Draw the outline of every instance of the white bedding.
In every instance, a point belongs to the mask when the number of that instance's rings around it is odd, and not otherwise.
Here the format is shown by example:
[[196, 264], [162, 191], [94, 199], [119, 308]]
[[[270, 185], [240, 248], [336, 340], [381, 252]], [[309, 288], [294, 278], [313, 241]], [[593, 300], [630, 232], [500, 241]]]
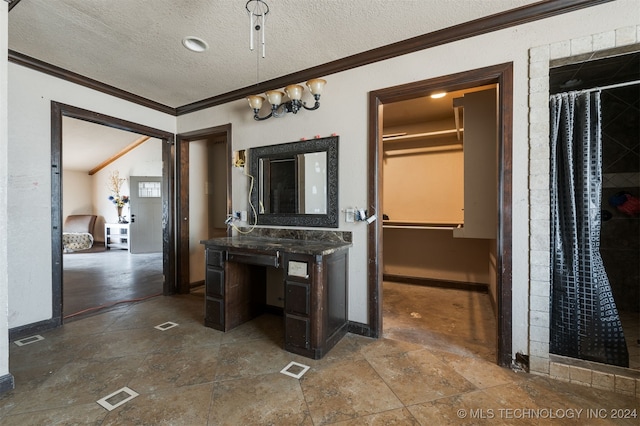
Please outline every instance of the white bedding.
[[85, 250], [91, 248], [93, 244], [93, 236], [89, 233], [63, 233], [62, 237], [63, 247], [63, 252], [70, 252], [78, 250]]

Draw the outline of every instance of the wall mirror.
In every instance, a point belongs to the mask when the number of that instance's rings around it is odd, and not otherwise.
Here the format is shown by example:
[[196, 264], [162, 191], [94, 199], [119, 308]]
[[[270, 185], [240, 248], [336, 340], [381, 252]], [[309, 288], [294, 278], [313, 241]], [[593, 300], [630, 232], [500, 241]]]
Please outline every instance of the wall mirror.
[[338, 136], [253, 148], [249, 149], [249, 172], [255, 179], [251, 199], [257, 213], [257, 225], [268, 225], [322, 227], [339, 227], [338, 202]]

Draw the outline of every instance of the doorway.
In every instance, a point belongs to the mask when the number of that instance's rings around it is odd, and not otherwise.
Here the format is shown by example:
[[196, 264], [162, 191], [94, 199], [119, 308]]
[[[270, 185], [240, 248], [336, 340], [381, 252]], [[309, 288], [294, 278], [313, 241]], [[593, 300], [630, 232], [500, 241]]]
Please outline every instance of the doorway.
[[[369, 212], [383, 218], [386, 213], [383, 208], [384, 132], [383, 106], [428, 96], [440, 91], [452, 92], [459, 91], [466, 91], [488, 85], [497, 85], [499, 95], [497, 99], [497, 116], [498, 120], [497, 133], [497, 176], [494, 181], [495, 201], [493, 206], [495, 227], [493, 247], [487, 247], [488, 253], [492, 253], [493, 273], [491, 278], [495, 291], [496, 333], [496, 362], [507, 367], [512, 361], [511, 336], [511, 160], [512, 63], [490, 67], [381, 90], [370, 93], [369, 117], [370, 121], [369, 156]], [[382, 255], [383, 235], [383, 221], [376, 221], [368, 229], [369, 287], [369, 320], [370, 334], [375, 337], [382, 336], [383, 274], [384, 259]], [[454, 229], [453, 232], [464, 233], [470, 229]], [[449, 225], [454, 225], [457, 220], [453, 219]]]
[[226, 217], [231, 213], [231, 128], [229, 124], [180, 134], [177, 135], [177, 214], [179, 219], [177, 223], [178, 244], [177, 259], [177, 288], [179, 293], [190, 293], [192, 288], [203, 285], [205, 268], [204, 247], [199, 243], [202, 240], [229, 235], [225, 222]]
[[[163, 279], [162, 293], [166, 295], [174, 292], [174, 283], [173, 274], [176, 268], [171, 264], [174, 257], [173, 243], [173, 232], [170, 212], [172, 203], [171, 199], [173, 192], [169, 184], [172, 170], [172, 150], [173, 134], [116, 118], [107, 116], [64, 104], [52, 102], [52, 137], [51, 141], [52, 163], [52, 197], [51, 201], [52, 233], [52, 296], [53, 324], [57, 326], [63, 323], [63, 283], [64, 276], [63, 267], [63, 240], [62, 235], [64, 214], [62, 209], [63, 181], [62, 173], [63, 167], [63, 119], [69, 118], [144, 135], [146, 139], [155, 138], [161, 142], [162, 159], [162, 208], [163, 212], [162, 237], [163, 242], [161, 255], [162, 275], [159, 279]], [[103, 223], [96, 228], [102, 232]], [[117, 216], [114, 209], [114, 217]]]

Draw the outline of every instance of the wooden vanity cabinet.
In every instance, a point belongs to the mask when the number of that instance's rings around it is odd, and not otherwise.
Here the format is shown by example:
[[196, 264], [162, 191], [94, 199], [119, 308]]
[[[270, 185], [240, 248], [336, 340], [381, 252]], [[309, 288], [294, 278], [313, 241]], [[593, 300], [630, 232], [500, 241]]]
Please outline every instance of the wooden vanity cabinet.
[[265, 304], [266, 292], [266, 271], [264, 267], [277, 265], [277, 255], [270, 255], [260, 251], [249, 251], [240, 253], [216, 247], [215, 248], [207, 247], [206, 252], [205, 297], [205, 325], [218, 330], [227, 331], [263, 313]]
[[264, 312], [266, 300], [266, 267], [284, 268], [284, 347], [288, 351], [314, 359], [321, 359], [347, 332], [347, 322], [348, 249], [337, 250], [329, 254], [307, 254], [270, 249], [227, 247], [220, 245], [206, 244], [205, 304], [205, 326], [224, 331], [228, 331]]
[[224, 265], [225, 251], [208, 248], [206, 250], [205, 298], [205, 326], [224, 331], [225, 320], [224, 322], [225, 307], [224, 304], [225, 282]]
[[348, 259], [346, 251], [325, 255], [284, 254], [285, 280], [285, 305], [284, 309], [285, 323], [285, 350], [315, 359], [320, 359], [345, 335], [347, 327], [347, 289]]

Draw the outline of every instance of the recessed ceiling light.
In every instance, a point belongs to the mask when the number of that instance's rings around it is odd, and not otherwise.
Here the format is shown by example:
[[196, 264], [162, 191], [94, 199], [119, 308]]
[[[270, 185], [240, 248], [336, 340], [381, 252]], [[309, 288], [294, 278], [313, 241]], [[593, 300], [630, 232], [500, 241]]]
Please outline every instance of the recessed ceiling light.
[[442, 97], [446, 96], [447, 93], [445, 92], [438, 92], [431, 95], [431, 98], [436, 99], [442, 98]]
[[201, 52], [206, 51], [209, 47], [208, 43], [202, 39], [194, 36], [188, 36], [182, 39], [182, 43], [185, 48], [194, 52]]

